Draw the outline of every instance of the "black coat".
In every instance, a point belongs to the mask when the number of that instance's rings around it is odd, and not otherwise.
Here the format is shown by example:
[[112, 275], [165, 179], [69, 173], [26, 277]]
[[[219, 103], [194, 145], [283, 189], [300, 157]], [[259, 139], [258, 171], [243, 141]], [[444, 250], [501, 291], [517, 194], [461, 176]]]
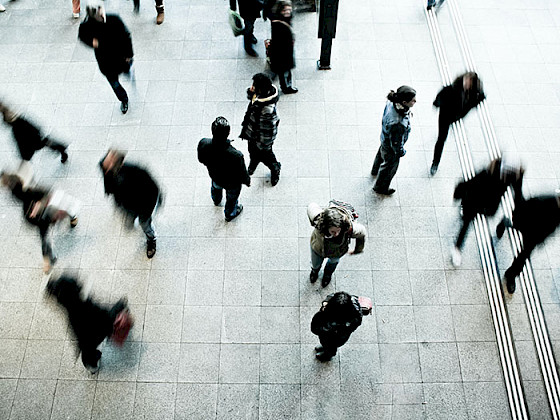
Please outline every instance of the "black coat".
[[311, 332], [316, 335], [318, 335], [320, 340], [323, 345], [327, 345], [331, 347], [339, 347], [346, 343], [350, 336], [362, 323], [362, 313], [359, 307], [355, 304], [355, 310], [350, 318], [343, 319], [334, 317], [322, 309], [314, 315], [311, 324]]
[[98, 40], [98, 48], [95, 49], [95, 55], [101, 72], [107, 77], [115, 77], [124, 72], [128, 72], [130, 68], [130, 64], [125, 59], [132, 59], [133, 55], [132, 41], [129, 31], [119, 16], [110, 14], [106, 16], [106, 23], [99, 22], [95, 19], [89, 18], [80, 24], [79, 33], [78, 38], [88, 46], [93, 47], [92, 43], [94, 38]]
[[20, 155], [23, 160], [31, 160], [31, 159], [36, 151], [41, 149], [45, 146], [46, 140], [40, 132], [39, 128], [23, 117], [17, 117], [13, 122], [9, 123], [11, 125], [14, 138], [17, 144]]
[[269, 48], [270, 64], [272, 72], [281, 73], [290, 70], [295, 67], [294, 48], [294, 44], [295, 40], [293, 32], [289, 24], [281, 20], [271, 20], [271, 42]]
[[237, 10], [237, 3], [239, 6], [239, 13], [243, 19], [254, 20], [261, 17], [261, 11], [263, 8], [263, 4], [264, 0], [230, 0], [230, 10]]
[[501, 177], [498, 170], [493, 176], [488, 170], [483, 170], [467, 181], [462, 182], [457, 185], [454, 194], [454, 198], [462, 200], [463, 211], [465, 216], [472, 217], [477, 213], [488, 215], [494, 215], [499, 207], [501, 198], [506, 191], [508, 186], [512, 185], [516, 197], [520, 197], [521, 193], [522, 177], [512, 172]]
[[278, 129], [279, 120], [276, 109], [276, 105], [279, 99], [278, 90], [273, 84], [272, 90], [269, 94], [263, 97], [254, 97], [250, 101], [242, 123], [242, 129], [239, 137], [254, 143], [261, 150], [267, 150], [271, 149], [276, 138]]
[[512, 218], [513, 227], [522, 233], [526, 243], [540, 244], [550, 235], [551, 235], [560, 224], [560, 199], [555, 196], [542, 196], [532, 198], [528, 200], [520, 200], [516, 202], [516, 207], [514, 210]]
[[160, 192], [159, 187], [147, 171], [133, 164], [124, 163], [118, 172], [115, 174], [111, 172], [104, 173], [104, 181], [105, 193], [113, 195], [117, 205], [132, 215], [146, 219], [152, 215], [154, 209], [160, 198]]
[[250, 185], [250, 178], [247, 171], [243, 155], [241, 152], [232, 146], [230, 140], [223, 142], [218, 142], [209, 138], [203, 138], [198, 145], [198, 161], [207, 166], [209, 175], [214, 182], [225, 189], [234, 189], [241, 188], [241, 184]]
[[479, 89], [474, 88], [467, 92], [464, 92], [462, 78], [458, 78], [453, 84], [443, 87], [434, 100], [433, 105], [440, 108], [440, 116], [446, 118], [450, 123], [455, 122], [464, 117], [471, 109], [475, 107], [486, 98], [481, 86]]

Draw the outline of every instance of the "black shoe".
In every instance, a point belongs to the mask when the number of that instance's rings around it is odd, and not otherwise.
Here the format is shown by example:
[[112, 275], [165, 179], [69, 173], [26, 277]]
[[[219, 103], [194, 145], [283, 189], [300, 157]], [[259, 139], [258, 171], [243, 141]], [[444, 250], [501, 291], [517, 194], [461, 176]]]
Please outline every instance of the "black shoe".
[[133, 12], [137, 14], [140, 12], [140, 8], [139, 3], [138, 5], [134, 5]]
[[433, 6], [429, 5], [431, 6], [427, 6], [427, 11], [428, 11], [432, 10]]
[[228, 222], [232, 221], [234, 219], [241, 214], [241, 213], [243, 209], [243, 205], [239, 204], [237, 207], [237, 213], [236, 211], [235, 215], [229, 217], [225, 217], [225, 220]]
[[389, 196], [393, 194], [397, 190], [390, 188], [385, 191], [379, 190], [374, 187], [373, 190], [377, 193], [381, 195], [384, 195]]
[[315, 283], [317, 281], [319, 273], [319, 270], [316, 270], [312, 269], [309, 276], [310, 283]]
[[379, 169], [375, 170], [373, 167], [370, 173], [373, 177], [377, 177]]
[[281, 168], [281, 164], [279, 162], [275, 164], [274, 168], [275, 169], [271, 171], [271, 185], [274, 186], [278, 184], [280, 173]]
[[298, 90], [297, 88], [289, 87], [281, 90], [285, 94], [293, 94], [298, 92]]
[[248, 172], [249, 176], [252, 176], [254, 173], [256, 169], [256, 166], [254, 167], [251, 166], [251, 163], [248, 168]]
[[128, 102], [121, 102], [121, 107], [120, 107], [122, 114], [126, 114], [128, 110], [129, 107]]
[[250, 56], [254, 57], [258, 57], [258, 53], [251, 47], [247, 47], [249, 48], [245, 48], [246, 53]]
[[510, 294], [512, 294], [515, 292], [516, 288], [516, 283], [515, 278], [511, 278], [511, 280], [507, 275], [503, 276], [505, 277], [507, 289]]
[[68, 159], [68, 155], [66, 151], [62, 151], [64, 152], [61, 152], [61, 163], [65, 163]]
[[500, 240], [505, 232], [505, 228], [506, 228], [504, 221], [503, 221], [499, 223], [496, 228], [496, 234], [498, 238]]
[[328, 356], [323, 352], [318, 352], [316, 355], [316, 357], [319, 361], [324, 362], [330, 361], [332, 358], [332, 356]]
[[257, 38], [253, 35], [252, 36], [251, 40], [252, 44], [257, 44], [258, 42]]
[[433, 176], [437, 173], [438, 167], [438, 165], [432, 164], [430, 170], [430, 175]]
[[322, 345], [318, 345], [313, 349], [317, 352], [321, 352], [323, 351], [323, 347]]
[[149, 259], [153, 258], [156, 252], [156, 240], [154, 239], [152, 240], [148, 240], [147, 245], [147, 256]]
[[332, 279], [332, 274], [328, 273], [324, 273], [322, 279], [321, 284], [323, 288], [328, 286], [330, 283]]

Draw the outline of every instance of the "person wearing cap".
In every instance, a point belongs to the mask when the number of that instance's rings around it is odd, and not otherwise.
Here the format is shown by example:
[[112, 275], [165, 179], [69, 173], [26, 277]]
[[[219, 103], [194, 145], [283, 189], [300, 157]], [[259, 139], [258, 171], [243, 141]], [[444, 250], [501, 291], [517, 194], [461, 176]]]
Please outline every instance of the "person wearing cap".
[[94, 6], [89, 4], [86, 8], [87, 17], [80, 25], [78, 37], [83, 43], [91, 47], [95, 50], [95, 56], [101, 72], [107, 79], [117, 97], [121, 103], [121, 111], [124, 115], [128, 110], [129, 106], [128, 96], [125, 90], [118, 80], [120, 73], [130, 74], [133, 60], [133, 51], [130, 33], [125, 25], [119, 16], [112, 14], [106, 14], [103, 5]]
[[526, 261], [530, 256], [534, 248], [544, 242], [557, 228], [560, 224], [560, 190], [556, 190], [554, 195], [539, 196], [524, 200], [521, 196], [516, 202], [511, 221], [505, 218], [500, 223], [495, 230], [498, 238], [502, 237], [506, 227], [512, 227], [520, 232], [523, 236], [523, 248], [511, 265], [505, 272], [504, 279], [509, 293], [515, 293], [516, 285], [515, 279], [522, 271]]
[[387, 96], [387, 101], [383, 115], [382, 121], [381, 144], [375, 158], [370, 175], [378, 177], [373, 189], [376, 193], [383, 195], [391, 195], [396, 191], [390, 185], [391, 181], [395, 175], [399, 165], [400, 158], [404, 156], [406, 152], [404, 146], [408, 138], [410, 131], [410, 109], [416, 102], [416, 92], [413, 88], [404, 85], [398, 88], [396, 92], [391, 90]]

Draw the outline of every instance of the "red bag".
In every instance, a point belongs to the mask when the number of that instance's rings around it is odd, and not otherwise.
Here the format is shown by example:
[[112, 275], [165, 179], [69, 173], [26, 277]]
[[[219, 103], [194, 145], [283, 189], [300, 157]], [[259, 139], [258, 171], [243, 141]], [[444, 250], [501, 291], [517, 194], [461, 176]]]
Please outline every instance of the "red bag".
[[371, 299], [370, 298], [361, 296], [362, 297], [358, 297], [358, 302], [361, 308], [362, 314], [363, 315], [370, 315], [372, 312], [373, 304]]
[[134, 321], [128, 309], [124, 309], [124, 310], [118, 313], [113, 324], [113, 332], [111, 336], [111, 340], [115, 342], [119, 346], [123, 346], [123, 345], [127, 338], [130, 330], [134, 324]]

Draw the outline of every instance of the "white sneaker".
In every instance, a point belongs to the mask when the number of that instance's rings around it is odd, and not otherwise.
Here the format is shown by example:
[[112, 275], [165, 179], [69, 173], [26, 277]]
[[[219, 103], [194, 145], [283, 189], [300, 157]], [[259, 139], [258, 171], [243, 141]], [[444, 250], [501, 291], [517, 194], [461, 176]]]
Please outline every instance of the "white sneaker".
[[5, 7], [1, 4], [0, 5], [0, 12], [4, 12], [6, 11]]
[[461, 252], [457, 247], [453, 247], [451, 251], [451, 258], [453, 266], [456, 268], [460, 266], [462, 262], [462, 257]]
[[75, 19], [79, 19], [80, 17], [80, 13], [72, 13], [72, 17]]

